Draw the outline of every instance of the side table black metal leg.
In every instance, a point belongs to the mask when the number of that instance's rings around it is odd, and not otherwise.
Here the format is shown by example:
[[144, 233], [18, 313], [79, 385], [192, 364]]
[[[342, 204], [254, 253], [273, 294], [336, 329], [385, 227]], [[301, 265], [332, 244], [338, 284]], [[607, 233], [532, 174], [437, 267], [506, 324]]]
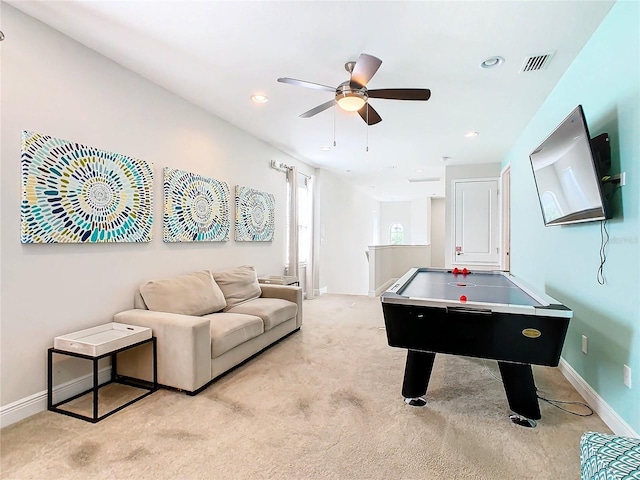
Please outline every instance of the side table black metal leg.
[[98, 421], [98, 387], [99, 389], [98, 380], [98, 360], [96, 357], [93, 361], [93, 421], [94, 423]]
[[111, 356], [111, 380], [112, 382], [116, 380], [117, 376], [117, 355], [118, 354], [114, 353]]
[[52, 367], [53, 352], [50, 347], [48, 350], [48, 380], [47, 403], [47, 409], [51, 411], [53, 404], [52, 392], [53, 386], [53, 365]]
[[154, 335], [154, 337], [152, 337], [152, 352], [153, 374], [153, 387], [154, 391], [158, 389], [157, 366], [157, 339]]

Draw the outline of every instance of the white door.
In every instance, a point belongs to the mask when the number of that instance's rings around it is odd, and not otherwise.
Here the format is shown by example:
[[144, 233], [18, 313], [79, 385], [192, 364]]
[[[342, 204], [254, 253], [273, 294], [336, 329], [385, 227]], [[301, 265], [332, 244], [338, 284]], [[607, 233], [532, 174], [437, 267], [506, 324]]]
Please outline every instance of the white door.
[[454, 181], [454, 246], [452, 264], [461, 266], [476, 265], [486, 265], [499, 266], [499, 214], [498, 191], [498, 179], [475, 179]]
[[501, 248], [502, 252], [501, 259], [501, 268], [506, 271], [510, 271], [510, 166], [507, 166], [502, 174], [502, 222], [502, 243]]

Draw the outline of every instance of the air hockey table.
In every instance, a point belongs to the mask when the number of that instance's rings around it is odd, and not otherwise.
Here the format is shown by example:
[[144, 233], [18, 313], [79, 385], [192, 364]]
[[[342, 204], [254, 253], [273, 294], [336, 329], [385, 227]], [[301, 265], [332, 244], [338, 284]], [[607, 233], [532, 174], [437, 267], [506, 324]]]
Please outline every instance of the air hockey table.
[[402, 391], [407, 404], [423, 407], [436, 353], [442, 353], [497, 360], [509, 407], [515, 413], [509, 416], [513, 423], [534, 428], [541, 416], [531, 364], [554, 367], [558, 365], [572, 311], [556, 300], [535, 290], [509, 273], [494, 271], [447, 270], [428, 268], [412, 268], [380, 296], [389, 346], [408, 349]]

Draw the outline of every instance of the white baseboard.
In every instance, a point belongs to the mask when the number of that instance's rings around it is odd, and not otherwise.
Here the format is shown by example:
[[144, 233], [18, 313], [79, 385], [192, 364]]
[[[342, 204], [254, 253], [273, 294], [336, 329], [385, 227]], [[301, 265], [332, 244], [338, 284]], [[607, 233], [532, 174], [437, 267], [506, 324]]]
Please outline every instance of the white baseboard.
[[588, 404], [600, 417], [611, 430], [617, 435], [635, 438], [640, 438], [640, 435], [634, 431], [632, 427], [623, 420], [575, 370], [571, 366], [564, 358], [560, 358], [559, 369], [571, 384], [582, 396]]
[[323, 287], [319, 289], [314, 289], [313, 294], [314, 292], [314, 296], [320, 296], [328, 293], [328, 287]]
[[[47, 410], [47, 390], [29, 396], [7, 405], [0, 407], [0, 428], [3, 428], [37, 413]], [[77, 379], [72, 380], [58, 386], [53, 389], [53, 400], [54, 404], [63, 399], [71, 397], [93, 387], [93, 374], [88, 374]], [[98, 380], [99, 384], [109, 381], [111, 377], [111, 367], [109, 366], [100, 370], [98, 374]]]

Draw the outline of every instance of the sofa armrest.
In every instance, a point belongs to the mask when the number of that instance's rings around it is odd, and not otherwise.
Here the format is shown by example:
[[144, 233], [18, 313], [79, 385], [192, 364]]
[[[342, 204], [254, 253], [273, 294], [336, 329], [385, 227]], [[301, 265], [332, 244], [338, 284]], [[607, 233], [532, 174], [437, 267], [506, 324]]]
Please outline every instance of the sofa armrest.
[[[113, 320], [115, 322], [151, 328], [157, 340], [157, 361], [158, 383], [175, 388], [193, 392], [211, 380], [211, 350], [210, 323], [209, 319], [199, 317], [138, 309], [132, 309], [114, 315]], [[118, 373], [124, 375], [150, 380], [149, 353], [146, 353], [144, 346], [123, 352], [118, 357]], [[151, 348], [149, 344], [147, 350], [149, 352]]]
[[303, 312], [303, 296], [301, 287], [270, 284], [259, 284], [262, 291], [261, 298], [277, 298], [287, 300], [297, 304], [298, 305], [298, 309], [296, 317], [296, 327], [300, 328], [302, 324]]

